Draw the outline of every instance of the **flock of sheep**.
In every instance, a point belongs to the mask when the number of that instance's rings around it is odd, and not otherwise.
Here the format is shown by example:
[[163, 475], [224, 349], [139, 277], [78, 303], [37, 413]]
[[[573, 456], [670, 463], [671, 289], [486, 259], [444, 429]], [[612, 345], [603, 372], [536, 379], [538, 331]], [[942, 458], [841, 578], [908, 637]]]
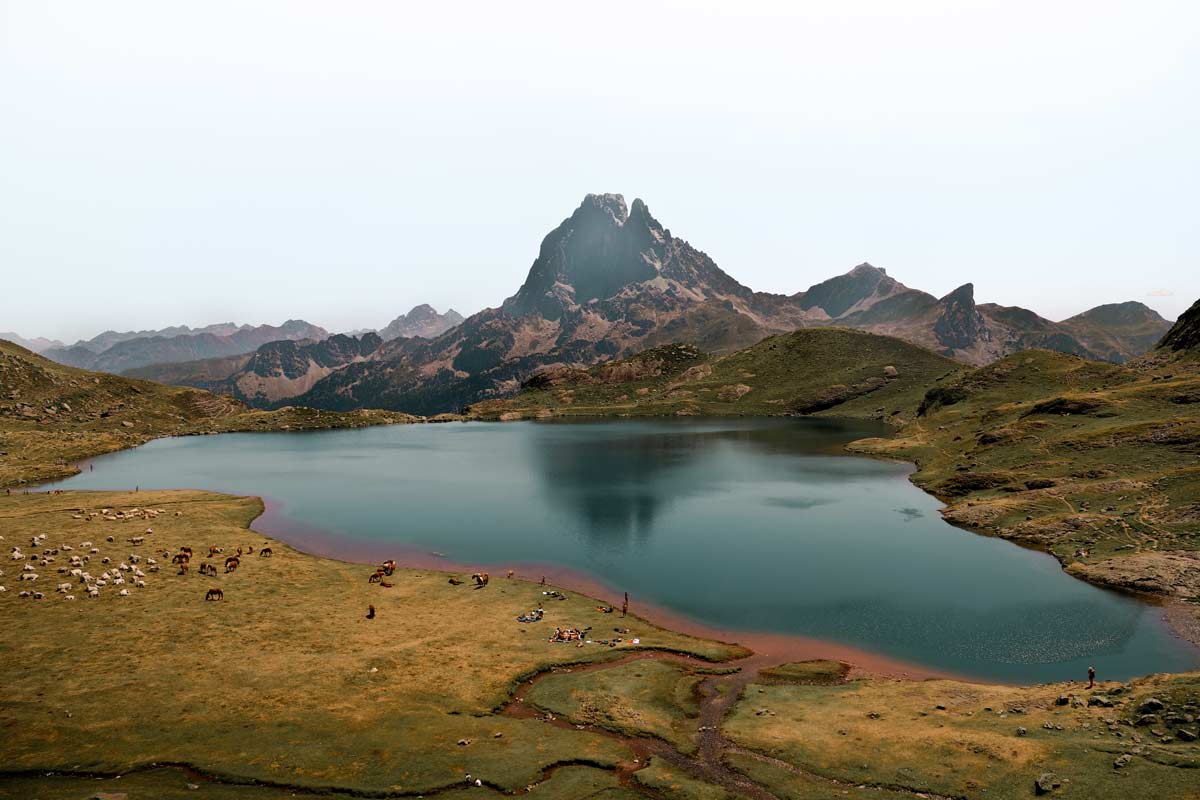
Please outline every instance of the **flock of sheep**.
[[[126, 559], [114, 564], [112, 558], [100, 555], [100, 549], [90, 541], [82, 541], [77, 548], [66, 543], [51, 547], [48, 534], [43, 533], [30, 538], [30, 554], [23, 553], [20, 546], [11, 547], [10, 560], [25, 562], [16, 579], [23, 584], [36, 582], [41, 577], [38, 569], [55, 569], [61, 577], [72, 579], [56, 584], [55, 589], [67, 602], [76, 600], [76, 591], [82, 591], [89, 598], [98, 598], [103, 588], [110, 586], [117, 589], [118, 596], [128, 596], [130, 586], [136, 589], [145, 588], [147, 572], [159, 572], [159, 565], [154, 558], [130, 553]], [[107, 508], [99, 511], [73, 514], [73, 519], [78, 520], [100, 518], [107, 521], [122, 521], [134, 519], [152, 520], [165, 511], [161, 510], [136, 508], [122, 512]], [[40, 600], [46, 596], [43, 592], [30, 589], [19, 591], [19, 597]], [[127, 542], [134, 546], [143, 545], [146, 535], [153, 534], [153, 528], [148, 527], [143, 535], [128, 537]], [[94, 555], [105, 570], [94, 577], [88, 570], [97, 568], [92, 562]], [[115, 537], [108, 535], [107, 543], [115, 543]], [[7, 591], [6, 586], [0, 585], [0, 594]], [[5, 573], [0, 568], [0, 578]]]

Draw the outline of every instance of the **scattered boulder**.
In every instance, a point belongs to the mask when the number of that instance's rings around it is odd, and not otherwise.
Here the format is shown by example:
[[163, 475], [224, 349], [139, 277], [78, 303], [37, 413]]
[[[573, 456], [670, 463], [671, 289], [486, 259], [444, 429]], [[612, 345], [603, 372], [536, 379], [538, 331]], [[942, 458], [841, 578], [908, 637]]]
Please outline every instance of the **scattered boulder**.
[[1060, 706], [1065, 706], [1069, 705], [1070, 701], [1070, 697], [1067, 695], [1059, 695], [1055, 701], [1055, 705]]
[[1116, 769], [1120, 769], [1126, 766], [1132, 762], [1132, 755], [1128, 753], [1125, 753], [1115, 759], [1112, 766]]
[[1102, 694], [1095, 694], [1088, 698], [1087, 705], [1091, 707], [1099, 707], [1110, 708], [1114, 706], [1114, 701]]
[[1198, 736], [1198, 731], [1181, 728], [1176, 731], [1176, 736], [1179, 740], [1187, 742], [1193, 742], [1197, 740]]
[[1144, 714], [1148, 714], [1164, 710], [1167, 706], [1162, 701], [1151, 696], [1140, 704], [1138, 710]]
[[1061, 786], [1062, 782], [1054, 772], [1045, 772], [1036, 779], [1034, 783], [1035, 794], [1042, 795], [1050, 793], [1055, 789]]
[[1142, 714], [1135, 720], [1134, 725], [1141, 727], [1157, 724], [1160, 722], [1159, 717], [1155, 714]]

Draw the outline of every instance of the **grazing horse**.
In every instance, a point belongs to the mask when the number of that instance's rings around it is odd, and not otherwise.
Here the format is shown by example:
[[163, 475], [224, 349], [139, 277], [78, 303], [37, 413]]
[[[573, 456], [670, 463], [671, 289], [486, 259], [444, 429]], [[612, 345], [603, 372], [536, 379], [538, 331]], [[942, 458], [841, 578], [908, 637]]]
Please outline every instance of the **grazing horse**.
[[260, 557], [270, 557], [274, 554], [270, 547], [262, 547], [259, 552]]
[[381, 567], [374, 573], [369, 577], [368, 582], [373, 583], [381, 582], [385, 574]]
[[485, 572], [483, 573], [476, 573], [472, 575], [472, 579], [474, 580], [476, 588], [481, 588], [487, 585], [489, 581], [489, 574]]
[[190, 562], [185, 559], [179, 565], [179, 570], [177, 575], [184, 575], [189, 571]]
[[205, 601], [219, 601], [223, 599], [223, 591], [218, 588], [213, 588], [206, 591]]
[[225, 572], [229, 573], [237, 569], [240, 563], [240, 559], [236, 556], [227, 557], [225, 564]]
[[190, 559], [190, 554], [182, 552], [175, 555], [172, 559], [172, 563], [176, 564], [181, 563], [187, 563]]
[[511, 569], [509, 569], [506, 574], [506, 578], [510, 579], [514, 577], [515, 571]]
[[218, 554], [222, 553], [222, 548], [214, 545], [209, 548], [208, 558], [211, 558]]
[[396, 563], [390, 559], [382, 563], [381, 568], [385, 575], [389, 576], [393, 575], [396, 569]]
[[180, 553], [184, 553], [190, 558], [193, 554], [192, 547], [185, 546], [180, 548]]

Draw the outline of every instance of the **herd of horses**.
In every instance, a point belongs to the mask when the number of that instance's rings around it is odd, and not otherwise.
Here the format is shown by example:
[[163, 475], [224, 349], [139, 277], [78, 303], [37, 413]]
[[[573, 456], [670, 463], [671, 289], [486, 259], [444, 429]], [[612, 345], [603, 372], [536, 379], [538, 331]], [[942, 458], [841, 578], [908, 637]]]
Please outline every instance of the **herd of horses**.
[[[169, 551], [163, 551], [163, 558], [171, 556], [171, 563], [178, 566], [177, 576], [188, 575], [194, 552], [190, 546], [181, 546], [178, 552], [172, 556]], [[240, 566], [242, 555], [254, 555], [255, 549], [252, 544], [245, 548], [238, 546], [235, 554], [224, 558], [225, 574], [233, 573]], [[210, 561], [203, 561], [196, 570], [201, 576], [218, 576], [218, 566]], [[223, 599], [223, 589], [213, 588], [206, 591], [205, 601], [219, 601]], [[224, 553], [223, 548], [214, 545], [209, 547], [207, 558], [211, 559]], [[263, 546], [258, 551], [259, 557], [273, 557], [272, 547]]]

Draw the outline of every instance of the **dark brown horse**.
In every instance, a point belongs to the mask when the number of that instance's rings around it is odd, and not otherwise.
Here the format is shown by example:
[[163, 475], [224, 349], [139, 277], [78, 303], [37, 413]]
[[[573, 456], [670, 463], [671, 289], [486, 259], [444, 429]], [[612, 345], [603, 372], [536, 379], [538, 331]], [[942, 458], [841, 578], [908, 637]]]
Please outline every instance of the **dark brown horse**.
[[274, 554], [270, 547], [262, 547], [259, 552], [260, 557], [270, 557]]
[[490, 579], [489, 574], [485, 572], [481, 573], [476, 573], [472, 575], [472, 579], [474, 580], [476, 588], [481, 588], [487, 586]]
[[240, 559], [236, 556], [231, 556], [225, 560], [225, 572], [229, 573], [237, 569], [240, 563]]
[[223, 599], [223, 591], [218, 588], [213, 588], [206, 591], [205, 601], [219, 601]]

